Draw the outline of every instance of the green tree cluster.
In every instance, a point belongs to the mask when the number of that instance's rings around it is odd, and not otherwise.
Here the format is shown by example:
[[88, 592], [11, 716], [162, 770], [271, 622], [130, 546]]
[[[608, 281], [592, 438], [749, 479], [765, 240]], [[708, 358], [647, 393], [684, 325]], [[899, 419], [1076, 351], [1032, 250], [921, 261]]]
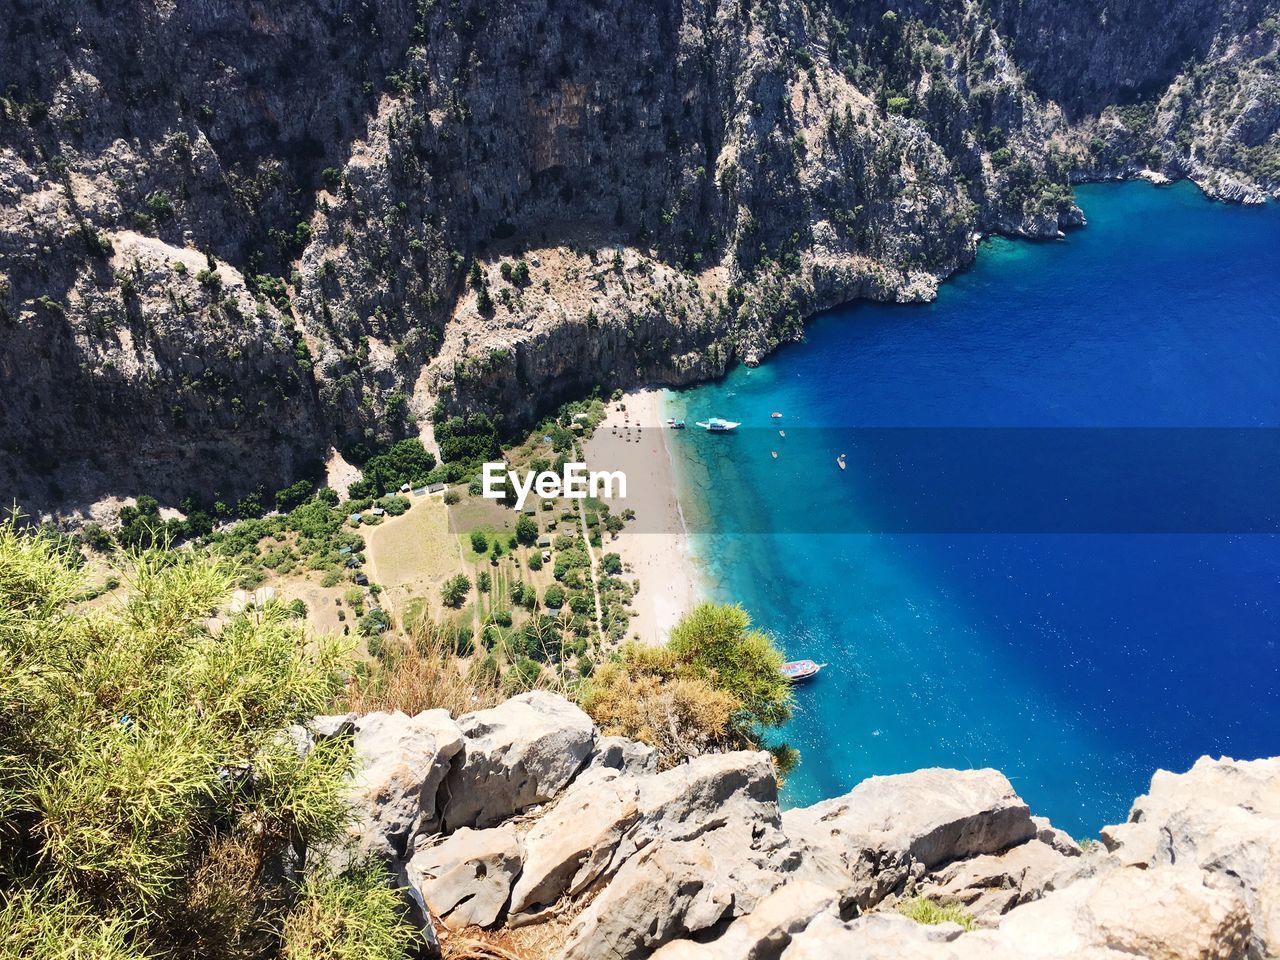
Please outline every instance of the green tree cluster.
[[393, 444], [384, 451], [370, 457], [363, 466], [361, 479], [353, 483], [349, 489], [349, 496], [353, 499], [375, 498], [396, 492], [405, 482], [415, 487], [427, 483], [436, 465], [436, 457], [424, 448], [420, 439], [410, 438]]

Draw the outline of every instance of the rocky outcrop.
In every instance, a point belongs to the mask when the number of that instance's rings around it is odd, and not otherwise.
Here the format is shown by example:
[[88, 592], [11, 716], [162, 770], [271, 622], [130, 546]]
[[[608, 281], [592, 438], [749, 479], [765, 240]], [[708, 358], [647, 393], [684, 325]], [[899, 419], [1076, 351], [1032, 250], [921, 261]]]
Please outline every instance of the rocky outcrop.
[[435, 843], [424, 843], [407, 864], [407, 879], [433, 914], [445, 919], [451, 926], [493, 926], [503, 913], [509, 898], [513, 881], [521, 872], [523, 846], [513, 825], [478, 831], [463, 827]]
[[1134, 869], [1117, 870], [1071, 885], [1065, 890], [1011, 912], [995, 929], [965, 933], [959, 925], [922, 926], [904, 917], [881, 913], [843, 922], [829, 912], [818, 916], [792, 938], [780, 955], [784, 960], [815, 960], [833, 957], [857, 957], [861, 960], [1007, 960], [1122, 960], [1139, 956], [1151, 960], [1245, 960], [1250, 918], [1240, 898], [1206, 886], [1199, 871], [1173, 867], [1160, 875]]
[[1203, 757], [1185, 775], [1159, 771], [1153, 778], [1150, 792], [1136, 800], [1127, 823], [1103, 829], [1102, 841], [1119, 862], [1149, 868], [1174, 865], [1191, 865], [1203, 873], [1209, 885], [1242, 898], [1252, 919], [1254, 951], [1260, 956], [1280, 956], [1280, 759], [1241, 762]]
[[[295, 736], [304, 750], [312, 737], [351, 737], [357, 752], [355, 847], [386, 860], [420, 909], [415, 914], [444, 933], [474, 926], [523, 935], [529, 925], [546, 924], [536, 942], [571, 960], [659, 957], [663, 960], [798, 960], [849, 956], [869, 960], [1119, 960], [1135, 956], [1164, 960], [1252, 960], [1275, 955], [1280, 862], [1280, 761], [1200, 760], [1187, 774], [1156, 773], [1149, 793], [1135, 802], [1129, 822], [1103, 830], [1104, 845], [1081, 846], [1030, 812], [1002, 774], [992, 770], [928, 770], [866, 780], [844, 796], [782, 813], [771, 758], [752, 752], [705, 755], [659, 774], [648, 747], [600, 736], [577, 708], [555, 695], [535, 692], [452, 721], [440, 711], [323, 718]], [[958, 922], [924, 926], [899, 912], [923, 898], [961, 912]]]
[[993, 770], [959, 771], [929, 769], [906, 775], [868, 778], [845, 796], [785, 813], [782, 824], [789, 837], [802, 841], [817, 857], [836, 857], [853, 880], [852, 893], [857, 908], [867, 909], [937, 866], [959, 859], [1000, 852], [1034, 838], [1037, 831], [1029, 810], [1003, 775]]
[[532, 805], [551, 799], [576, 775], [592, 752], [596, 736], [594, 724], [578, 707], [546, 691], [535, 691], [510, 699], [499, 706], [460, 717], [458, 723], [464, 738], [463, 750], [444, 781], [442, 807], [443, 827], [447, 831], [463, 826], [489, 827]]
[[356, 767], [349, 795], [354, 812], [347, 855], [361, 857], [373, 855], [388, 861], [402, 859], [410, 852], [412, 839], [439, 825], [438, 793], [455, 757], [463, 749], [464, 739], [459, 727], [444, 710], [430, 710], [411, 717], [401, 713], [373, 713], [357, 718], [320, 718], [315, 726], [318, 734], [334, 736], [348, 733], [353, 736]]
[[[1272, 68], [1278, 35], [1266, 0], [1115, 4], [1036, 0], [984, 3], [621, 2], [379, 3], [355, 13], [339, 0], [93, 4], [15, 0], [0, 47], [7, 78], [0, 104], [0, 440], [0, 497], [73, 515], [105, 496], [151, 492], [173, 507], [189, 497], [204, 508], [308, 474], [329, 451], [422, 432], [433, 417], [476, 410], [503, 414], [503, 430], [528, 426], [544, 408], [592, 387], [703, 380], [799, 336], [805, 316], [852, 298], [915, 302], [975, 256], [975, 233], [1050, 237], [1082, 221], [1067, 189], [1070, 179], [1156, 172], [1194, 180], [1221, 197], [1251, 201], [1276, 191], [1279, 109]], [[500, 270], [521, 258], [527, 280]]]

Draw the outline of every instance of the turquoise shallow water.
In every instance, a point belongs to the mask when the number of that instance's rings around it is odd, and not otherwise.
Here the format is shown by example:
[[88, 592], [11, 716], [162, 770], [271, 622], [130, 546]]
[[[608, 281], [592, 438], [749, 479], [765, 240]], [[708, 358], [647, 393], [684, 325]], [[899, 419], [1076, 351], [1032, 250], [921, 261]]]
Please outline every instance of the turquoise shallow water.
[[[785, 785], [784, 802], [801, 805], [846, 791], [865, 777], [931, 766], [998, 766], [1035, 810], [1079, 836], [1121, 820], [1156, 768], [1184, 769], [1201, 753], [1250, 757], [1280, 753], [1280, 536], [1254, 533], [881, 533], [876, 520], [921, 494], [861, 470], [836, 471], [832, 456], [854, 442], [849, 427], [1280, 427], [1280, 211], [1211, 205], [1187, 184], [1164, 189], [1129, 184], [1082, 187], [1077, 194], [1090, 226], [1052, 243], [987, 242], [974, 268], [944, 285], [935, 304], [913, 307], [861, 304], [826, 313], [811, 325], [804, 343], [784, 348], [758, 369], [735, 368], [724, 381], [669, 395], [668, 405], [691, 422], [714, 414], [744, 423], [737, 436], [717, 437], [693, 429], [671, 437], [683, 502], [716, 599], [739, 601], [790, 653], [832, 664], [799, 694], [795, 719], [778, 734], [802, 750], [802, 763]], [[1181, 504], [1175, 487], [1150, 494], [1173, 513], [1201, 511], [1202, 496]], [[1245, 478], [1233, 494], [1280, 504], [1280, 492]], [[929, 489], [964, 503], [942, 470]], [[1145, 490], [1125, 490], [1135, 504], [1148, 498]]]

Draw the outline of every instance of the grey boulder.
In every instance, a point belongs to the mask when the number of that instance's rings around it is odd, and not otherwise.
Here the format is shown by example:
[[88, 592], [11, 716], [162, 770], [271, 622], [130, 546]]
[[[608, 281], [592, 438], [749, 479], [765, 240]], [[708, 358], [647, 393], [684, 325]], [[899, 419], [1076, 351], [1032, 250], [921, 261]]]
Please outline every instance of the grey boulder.
[[563, 698], [545, 691], [535, 691], [515, 697], [496, 707], [464, 715], [456, 721], [464, 738], [463, 748], [444, 782], [443, 829], [447, 832], [466, 826], [489, 827], [532, 805], [550, 800], [580, 771], [595, 745], [596, 731], [592, 721], [581, 709]]

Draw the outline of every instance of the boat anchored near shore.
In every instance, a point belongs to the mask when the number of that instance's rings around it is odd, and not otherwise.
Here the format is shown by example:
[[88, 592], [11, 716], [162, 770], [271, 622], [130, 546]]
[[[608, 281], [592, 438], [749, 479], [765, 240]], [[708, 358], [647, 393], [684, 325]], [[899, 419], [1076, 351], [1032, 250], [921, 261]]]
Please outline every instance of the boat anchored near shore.
[[806, 660], [791, 661], [783, 664], [780, 670], [784, 678], [792, 682], [800, 682], [807, 681], [816, 675], [828, 665], [817, 663], [811, 660]]
[[706, 421], [697, 421], [696, 425], [710, 432], [729, 432], [735, 430], [741, 423], [726, 420], [717, 417], [713, 417]]

